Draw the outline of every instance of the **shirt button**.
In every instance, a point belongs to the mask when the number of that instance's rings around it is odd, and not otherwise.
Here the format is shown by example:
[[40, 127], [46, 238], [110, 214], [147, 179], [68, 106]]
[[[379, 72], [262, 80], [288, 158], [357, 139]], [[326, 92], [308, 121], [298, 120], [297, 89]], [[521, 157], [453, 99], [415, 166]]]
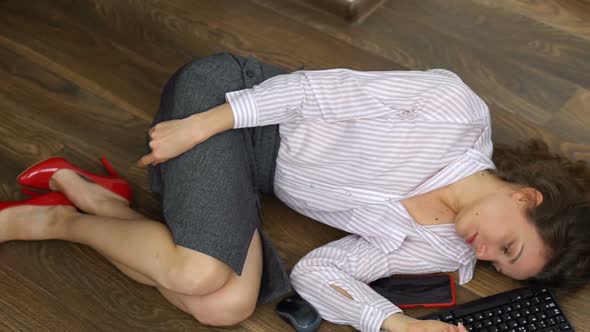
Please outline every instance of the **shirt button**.
[[347, 191], [346, 194], [347, 196], [351, 196], [351, 192], [349, 191]]
[[246, 70], [246, 75], [247, 77], [252, 79], [253, 78], [255, 77], [255, 74], [253, 70], [249, 69]]

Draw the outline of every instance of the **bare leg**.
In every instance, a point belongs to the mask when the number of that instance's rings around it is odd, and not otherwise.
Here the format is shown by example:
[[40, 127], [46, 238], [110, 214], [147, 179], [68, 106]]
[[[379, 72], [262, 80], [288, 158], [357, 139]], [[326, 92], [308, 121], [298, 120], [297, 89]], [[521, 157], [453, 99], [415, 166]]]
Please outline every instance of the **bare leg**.
[[[171, 303], [181, 310], [193, 316], [203, 323], [211, 325], [232, 325], [248, 317], [253, 311], [257, 301], [262, 271], [262, 245], [257, 231], [252, 240], [241, 277], [233, 272], [230, 279], [219, 291], [203, 296], [192, 296], [175, 292], [156, 286], [160, 293]], [[117, 217], [123, 219], [138, 219], [143, 216], [130, 208], [121, 201], [113, 201], [111, 204], [95, 211], [96, 215]], [[137, 273], [126, 266], [111, 259], [114, 264], [124, 273], [136, 280], [133, 274]]]
[[[64, 206], [44, 207], [25, 206], [8, 209], [0, 212], [0, 242], [13, 239], [59, 239], [74, 240], [75, 236], [65, 236], [62, 220], [67, 220], [67, 224], [77, 224], [83, 232], [94, 233], [93, 229], [111, 234], [128, 228], [135, 231], [131, 223], [154, 223], [165, 228], [162, 224], [151, 221], [129, 208], [126, 202], [116, 197], [110, 197], [111, 193], [101, 187], [83, 180], [73, 172], [61, 171], [52, 180], [52, 187], [72, 196], [74, 203], [84, 211], [98, 214], [98, 216], [88, 216], [77, 213], [73, 208]], [[256, 231], [250, 246], [242, 275], [239, 276], [232, 272], [227, 283], [214, 292], [189, 295], [178, 292], [176, 288], [166, 288], [156, 282], [157, 278], [143, 271], [139, 272], [138, 265], [120, 263], [121, 259], [119, 254], [113, 254], [116, 259], [109, 256], [110, 250], [100, 250], [105, 244], [92, 245], [103, 236], [78, 237], [76, 242], [89, 244], [100, 252], [105, 253], [105, 257], [114, 263], [123, 273], [140, 282], [157, 287], [164, 297], [179, 308], [203, 323], [211, 325], [233, 325], [247, 318], [255, 309], [262, 271], [262, 249], [260, 235]], [[96, 226], [101, 223], [105, 224], [116, 223], [130, 224], [124, 227], [108, 226]], [[90, 225], [84, 228], [83, 224]]]
[[[170, 302], [183, 311], [194, 316], [201, 321], [213, 325], [229, 325], [250, 315], [254, 309], [258, 295], [262, 270], [262, 247], [259, 235], [256, 231], [250, 245], [243, 272], [241, 276], [233, 273], [229, 281], [219, 290], [211, 294], [203, 296], [193, 296], [174, 292], [158, 286], [152, 279], [143, 280], [146, 276], [106, 255], [105, 256], [124, 273], [139, 282], [157, 287], [161, 294]], [[132, 220], [142, 220], [144, 216], [130, 208], [125, 200], [120, 199], [100, 186], [84, 181], [78, 176], [71, 172], [61, 172], [55, 175], [53, 183], [54, 187], [74, 197], [73, 193], [87, 192], [87, 195], [77, 195], [75, 203], [87, 212], [101, 216]]]
[[[50, 185], [53, 190], [57, 190], [66, 194], [74, 203], [78, 208], [87, 213], [107, 217], [132, 220], [137, 220], [146, 219], [143, 215], [130, 208], [127, 201], [121, 197], [95, 184], [85, 181], [72, 171], [64, 170], [56, 173], [52, 178]], [[122, 272], [135, 281], [151, 286], [157, 286], [156, 282], [147, 276], [125, 265], [114, 258], [99, 250], [96, 250], [101, 254]]]
[[[44, 207], [26, 206], [7, 209], [0, 213], [0, 241], [15, 240], [28, 240], [61, 239], [88, 245], [118, 264], [131, 271], [131, 276], [146, 284], [188, 295], [205, 295], [218, 290], [227, 282], [232, 273], [230, 267], [207, 255], [174, 244], [171, 234], [165, 225], [138, 215], [136, 219], [131, 220], [102, 216], [81, 214], [70, 208], [60, 207]], [[101, 210], [106, 211], [105, 207], [121, 211], [129, 208], [117, 198], [108, 197], [104, 192], [112, 194], [96, 184], [88, 183], [71, 171], [63, 170], [55, 174], [51, 186], [62, 191], [82, 210], [91, 213]]]
[[185, 312], [193, 316], [201, 322], [208, 325], [221, 326], [234, 325], [246, 319], [254, 312], [258, 297], [262, 272], [262, 244], [258, 231], [256, 231], [249, 248], [243, 271], [241, 277], [234, 273], [228, 282], [219, 290], [213, 293], [203, 296], [188, 296], [172, 292], [159, 288], [160, 293], [170, 302]]

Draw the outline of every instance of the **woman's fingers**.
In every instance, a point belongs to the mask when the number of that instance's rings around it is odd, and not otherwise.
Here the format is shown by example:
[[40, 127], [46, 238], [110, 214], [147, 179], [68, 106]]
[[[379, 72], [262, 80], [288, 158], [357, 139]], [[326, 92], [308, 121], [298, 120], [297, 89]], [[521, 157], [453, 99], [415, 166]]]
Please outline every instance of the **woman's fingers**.
[[200, 140], [195, 137], [194, 132], [199, 132], [201, 128], [195, 126], [193, 122], [189, 122], [190, 118], [180, 120], [172, 120], [161, 122], [157, 124], [148, 130], [149, 143], [148, 143], [151, 153], [144, 156], [137, 162], [138, 166], [144, 167], [161, 163], [173, 158], [187, 151], [206, 138]]
[[146, 168], [144, 167], [146, 167], [154, 163], [156, 160], [152, 153], [149, 154], [144, 156], [137, 162], [138, 166]]

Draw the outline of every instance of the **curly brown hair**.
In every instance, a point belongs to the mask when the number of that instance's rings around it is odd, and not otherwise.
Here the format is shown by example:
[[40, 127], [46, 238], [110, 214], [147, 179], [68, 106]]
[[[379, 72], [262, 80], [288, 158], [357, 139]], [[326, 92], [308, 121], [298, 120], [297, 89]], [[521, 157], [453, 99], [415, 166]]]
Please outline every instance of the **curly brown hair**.
[[528, 211], [529, 220], [535, 224], [541, 238], [549, 249], [548, 260], [541, 272], [529, 281], [545, 286], [573, 290], [585, 284], [590, 278], [590, 204], [588, 188], [590, 188], [590, 173], [584, 161], [573, 162], [557, 154], [551, 153], [545, 143], [539, 140], [533, 140], [519, 147], [495, 146], [493, 159], [497, 168], [495, 172], [498, 177], [508, 182], [534, 188], [540, 191], [544, 197], [542, 203]]

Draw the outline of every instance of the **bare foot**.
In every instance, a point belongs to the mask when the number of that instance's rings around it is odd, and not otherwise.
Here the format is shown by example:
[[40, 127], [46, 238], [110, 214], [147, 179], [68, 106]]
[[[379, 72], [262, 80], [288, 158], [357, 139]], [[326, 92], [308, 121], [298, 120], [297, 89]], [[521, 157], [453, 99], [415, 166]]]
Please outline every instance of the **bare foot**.
[[95, 183], [89, 181], [85, 179], [72, 170], [63, 169], [56, 172], [52, 177], [50, 181], [50, 188], [64, 193], [77, 208], [89, 214], [100, 214], [100, 211], [114, 204], [123, 204], [129, 207], [129, 202], [124, 198], [110, 191]]
[[78, 213], [73, 207], [60, 205], [54, 206], [46, 206], [24, 205], [8, 208], [0, 211], [0, 243], [12, 240], [35, 240], [58, 239], [63, 237], [64, 223], [68, 221], [70, 217]]

